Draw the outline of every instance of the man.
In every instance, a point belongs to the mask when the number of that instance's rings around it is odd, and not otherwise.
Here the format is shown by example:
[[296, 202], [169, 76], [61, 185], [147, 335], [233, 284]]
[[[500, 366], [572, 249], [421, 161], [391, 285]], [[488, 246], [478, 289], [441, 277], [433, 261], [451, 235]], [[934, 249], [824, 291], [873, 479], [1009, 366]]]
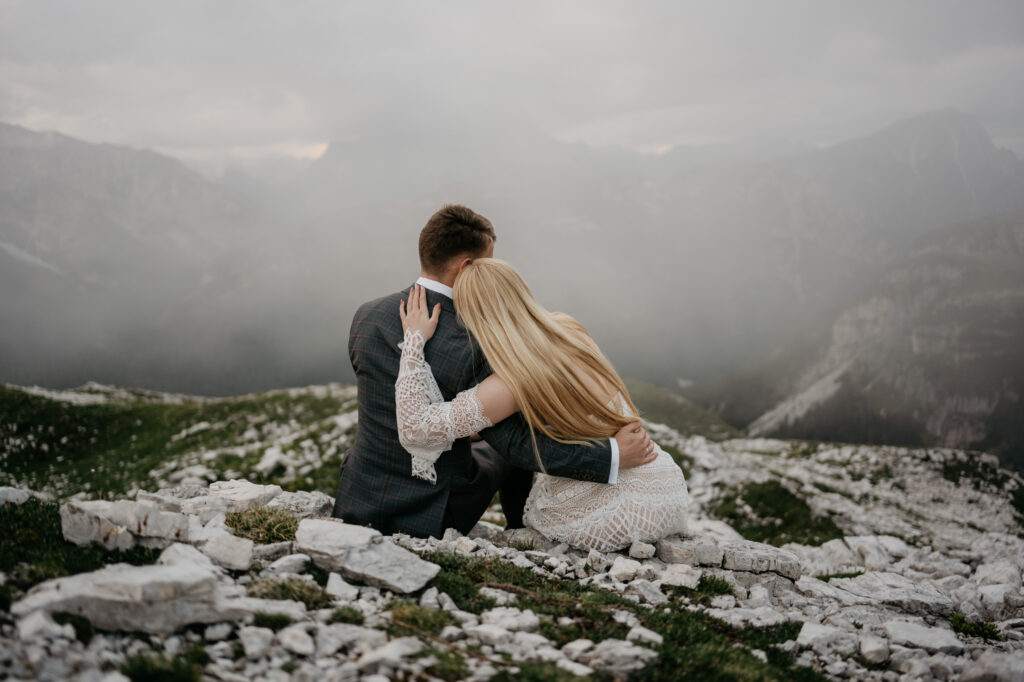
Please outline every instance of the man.
[[[411, 458], [398, 441], [394, 390], [403, 336], [398, 304], [409, 294], [406, 290], [363, 304], [353, 317], [348, 350], [357, 379], [359, 423], [354, 444], [343, 459], [333, 515], [351, 523], [373, 527], [386, 534], [401, 532], [420, 537], [442, 537], [445, 528], [453, 527], [465, 534], [475, 525], [499, 489], [509, 526], [521, 526], [522, 510], [537, 465], [527, 424], [518, 413], [479, 434], [492, 448], [472, 448], [468, 438], [458, 440], [435, 462], [436, 484], [411, 476]], [[419, 246], [421, 277], [416, 281], [426, 289], [428, 306], [440, 304], [443, 313], [436, 331], [424, 353], [446, 402], [491, 374], [479, 346], [458, 323], [451, 296], [456, 276], [475, 258], [492, 257], [496, 236], [489, 220], [462, 205], [447, 205], [432, 216], [420, 233]], [[651, 462], [650, 439], [638, 423], [626, 426], [609, 441], [595, 446], [565, 445], [537, 433], [539, 452], [549, 474], [581, 480], [615, 483], [619, 470]]]

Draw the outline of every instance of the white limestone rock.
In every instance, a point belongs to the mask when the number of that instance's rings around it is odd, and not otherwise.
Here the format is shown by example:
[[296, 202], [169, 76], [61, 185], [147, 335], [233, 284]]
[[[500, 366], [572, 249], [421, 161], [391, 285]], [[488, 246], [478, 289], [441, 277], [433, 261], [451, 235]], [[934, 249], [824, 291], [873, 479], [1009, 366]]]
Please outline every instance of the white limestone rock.
[[231, 634], [234, 627], [232, 623], [224, 622], [210, 625], [205, 628], [203, 635], [204, 640], [209, 641], [221, 641], [227, 639]]
[[831, 587], [842, 590], [868, 601], [895, 606], [911, 614], [922, 614], [929, 613], [948, 617], [952, 613], [953, 605], [949, 597], [927, 583], [916, 582], [898, 574], [879, 571], [873, 571], [851, 578], [835, 578], [828, 583]]
[[627, 582], [634, 579], [641, 568], [641, 564], [637, 561], [633, 560], [619, 554], [613, 562], [611, 567], [608, 572], [611, 577], [621, 582]]
[[836, 627], [807, 621], [803, 625], [796, 641], [798, 645], [809, 646], [820, 654], [825, 654], [831, 650], [839, 653], [844, 656], [851, 656], [859, 648], [859, 640], [855, 634]]
[[640, 560], [653, 558], [657, 548], [653, 545], [648, 543], [637, 541], [630, 546], [628, 554], [631, 558]]
[[247, 511], [254, 508], [267, 506], [270, 501], [283, 492], [279, 485], [258, 485], [243, 479], [238, 479], [227, 481], [215, 481], [209, 485], [209, 496], [215, 499], [226, 501], [229, 510], [235, 512]]
[[467, 635], [474, 637], [483, 644], [492, 645], [492, 646], [504, 644], [512, 640], [512, 633], [505, 628], [494, 624], [481, 624], [473, 626], [468, 625], [463, 628]]
[[50, 614], [43, 610], [36, 610], [17, 620], [16, 626], [18, 637], [24, 641], [44, 639], [64, 638], [70, 641], [75, 639], [75, 629], [69, 624], [59, 625], [51, 618]]
[[18, 488], [7, 486], [0, 486], [0, 506], [8, 503], [18, 505], [22, 504], [30, 499], [34, 497], [42, 500], [46, 500], [50, 499], [49, 495], [28, 489]]
[[979, 585], [997, 585], [1006, 584], [1018, 589], [1022, 586], [1022, 574], [1020, 565], [1010, 561], [998, 561], [979, 565], [972, 576], [972, 581]]
[[628, 584], [625, 590], [625, 594], [632, 594], [640, 597], [643, 602], [656, 606], [662, 605], [668, 602], [668, 597], [663, 594], [654, 583], [645, 579], [635, 579]]
[[254, 544], [252, 540], [237, 537], [226, 531], [217, 531], [210, 536], [201, 548], [203, 553], [217, 564], [228, 569], [242, 571], [247, 570], [251, 567]]
[[380, 647], [363, 654], [357, 662], [359, 669], [363, 671], [385, 666], [396, 668], [402, 664], [403, 659], [416, 655], [423, 649], [423, 644], [417, 637], [405, 637], [395, 639]]
[[416, 555], [396, 545], [388, 539], [384, 541], [349, 551], [338, 569], [345, 576], [366, 584], [404, 594], [419, 591], [440, 572], [440, 566], [422, 559]]
[[334, 499], [320, 491], [297, 491], [295, 492], [282, 492], [271, 499], [266, 505], [268, 509], [279, 509], [299, 518], [330, 517], [334, 506]]
[[289, 541], [282, 541], [282, 542], [263, 544], [255, 544], [253, 550], [253, 561], [261, 563], [271, 562], [282, 557], [293, 553], [293, 542]]
[[798, 579], [803, 571], [798, 557], [793, 553], [766, 544], [743, 540], [726, 543], [720, 546], [723, 552], [723, 559], [722, 566], [727, 569], [736, 571], [763, 572], [774, 572], [794, 580]]
[[860, 564], [869, 570], [876, 571], [884, 570], [893, 562], [893, 558], [886, 549], [884, 545], [877, 536], [847, 536], [843, 539], [856, 556]]
[[555, 663], [556, 666], [564, 670], [577, 677], [583, 677], [585, 678], [593, 674], [594, 669], [566, 658], [560, 658]]
[[724, 554], [722, 548], [712, 539], [699, 537], [691, 538], [685, 538], [678, 536], [672, 536], [660, 540], [657, 544], [657, 557], [667, 564], [686, 564], [692, 566], [721, 566]]
[[518, 599], [516, 595], [507, 591], [495, 588], [485, 587], [479, 588], [478, 592], [481, 597], [493, 600], [499, 606], [504, 606], [516, 602]]
[[743, 607], [717, 608], [708, 608], [707, 613], [712, 616], [721, 619], [737, 628], [774, 626], [784, 623], [791, 619], [770, 606], [760, 606], [751, 608]]
[[152, 633], [168, 633], [190, 623], [207, 623], [238, 619], [246, 614], [235, 601], [221, 598], [218, 592], [218, 574], [194, 565], [165, 565], [133, 566], [126, 564], [112, 564], [96, 571], [50, 580], [35, 586], [21, 599], [12, 605], [11, 613], [18, 616], [37, 610], [44, 610], [50, 613], [61, 611], [83, 616], [99, 628], [114, 630], [137, 630]]
[[859, 650], [864, 659], [873, 664], [879, 664], [885, 661], [889, 656], [889, 644], [885, 639], [869, 633], [862, 633], [859, 638]]
[[586, 564], [593, 570], [600, 573], [602, 572], [606, 572], [611, 565], [612, 562], [603, 554], [591, 548], [586, 559]]
[[958, 679], [962, 682], [1024, 682], [1024, 651], [1004, 652], [990, 650], [981, 653], [979, 657], [964, 668]]
[[294, 622], [304, 620], [307, 616], [307, 610], [304, 603], [290, 600], [256, 598], [257, 597], [237, 597], [231, 599], [229, 603], [233, 609], [243, 614], [246, 620], [250, 620], [258, 613], [263, 613], [288, 616]]
[[371, 628], [345, 623], [333, 623], [319, 627], [316, 634], [316, 658], [332, 657], [337, 651], [342, 650], [353, 655], [360, 655], [379, 648], [385, 645], [387, 641], [387, 636], [385, 632]]
[[173, 542], [187, 542], [189, 538], [189, 525], [186, 516], [173, 512], [162, 511], [154, 505], [126, 500], [111, 501], [101, 500], [77, 500], [71, 499], [60, 506], [62, 532], [66, 540], [82, 547], [95, 541], [108, 549], [128, 549], [135, 545], [137, 540], [146, 539], [149, 546], [165, 546]]
[[310, 556], [317, 565], [326, 570], [337, 570], [332, 564], [345, 557], [350, 550], [364, 547], [374, 542], [380, 542], [382, 537], [379, 531], [366, 527], [345, 523], [339, 519], [330, 518], [326, 519], [305, 519], [300, 521], [296, 533], [295, 550]]
[[260, 658], [268, 653], [275, 638], [275, 633], [269, 628], [246, 626], [242, 626], [238, 632], [238, 638], [242, 645], [244, 653], [246, 658], [251, 660]]
[[156, 563], [162, 565], [191, 565], [213, 573], [223, 573], [223, 570], [208, 557], [192, 545], [181, 543], [174, 543], [165, 548], [158, 558]]
[[581, 655], [594, 647], [594, 643], [591, 639], [576, 639], [564, 645], [561, 650], [565, 656], [573, 660], [578, 660]]
[[536, 632], [539, 628], [540, 623], [539, 618], [533, 611], [528, 609], [524, 611], [514, 607], [497, 607], [484, 612], [480, 616], [481, 622], [486, 625], [495, 625], [509, 631], [515, 631]]
[[338, 572], [331, 572], [328, 577], [327, 583], [325, 587], [325, 591], [336, 599], [349, 602], [354, 601], [358, 598], [359, 592], [358, 588], [346, 582]]
[[315, 642], [306, 630], [307, 626], [305, 623], [297, 623], [284, 628], [277, 633], [277, 640], [285, 650], [289, 651], [299, 656], [310, 656], [315, 652], [316, 648]]
[[628, 631], [626, 638], [629, 641], [643, 641], [657, 645], [661, 645], [664, 640], [663, 636], [649, 629], [642, 626], [635, 626]]
[[699, 569], [689, 565], [681, 563], [677, 563], [666, 566], [660, 577], [662, 584], [683, 587], [690, 589], [696, 589], [698, 585], [703, 572]]
[[951, 630], [898, 620], [887, 621], [883, 626], [889, 639], [895, 644], [922, 649], [931, 652], [940, 652], [958, 655], [963, 652], [964, 645]]
[[370, 585], [402, 593], [415, 592], [423, 587], [440, 572], [440, 567], [427, 561], [385, 539], [376, 530], [345, 523], [337, 519], [305, 519], [300, 521], [296, 534], [295, 550], [309, 555], [317, 566], [325, 570], [336, 571], [345, 577], [363, 582]]
[[287, 555], [275, 560], [262, 571], [269, 575], [295, 574], [304, 573], [310, 562], [310, 558], [307, 554], [298, 553]]
[[657, 653], [649, 648], [637, 646], [628, 641], [617, 639], [606, 639], [578, 656], [577, 661], [592, 668], [620, 676], [626, 676], [631, 672], [641, 669], [657, 658]]

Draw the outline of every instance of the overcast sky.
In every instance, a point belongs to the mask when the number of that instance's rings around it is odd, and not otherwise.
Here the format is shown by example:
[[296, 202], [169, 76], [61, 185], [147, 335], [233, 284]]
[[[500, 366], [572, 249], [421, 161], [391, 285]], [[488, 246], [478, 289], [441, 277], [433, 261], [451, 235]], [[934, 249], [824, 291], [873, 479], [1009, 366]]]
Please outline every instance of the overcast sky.
[[0, 120], [97, 141], [155, 148], [186, 159], [214, 164], [278, 155], [316, 156], [331, 139], [395, 138], [470, 125], [494, 131], [525, 125], [564, 139], [647, 150], [772, 136], [821, 145], [863, 134], [902, 118], [941, 107], [955, 107], [975, 115], [999, 143], [1024, 157], [1024, 1], [881, 1], [617, 2], [378, 2], [206, 0], [52, 2], [48, 0], [0, 1]]

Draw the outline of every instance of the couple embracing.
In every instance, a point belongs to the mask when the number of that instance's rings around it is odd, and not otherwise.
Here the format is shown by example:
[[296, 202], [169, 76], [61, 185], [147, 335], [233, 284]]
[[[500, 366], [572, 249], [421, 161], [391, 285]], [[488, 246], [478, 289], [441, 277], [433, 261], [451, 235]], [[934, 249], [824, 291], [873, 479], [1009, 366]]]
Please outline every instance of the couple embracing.
[[621, 379], [582, 325], [569, 316], [543, 309], [512, 265], [493, 258], [496, 234], [489, 220], [462, 205], [448, 205], [431, 217], [418, 238], [422, 275], [411, 288], [364, 304], [356, 311], [350, 331], [349, 352], [358, 387], [358, 428], [353, 446], [343, 459], [333, 516], [389, 534], [401, 532], [420, 537], [441, 537], [447, 527], [467, 534], [499, 493], [508, 528], [528, 526], [551, 540], [586, 550], [611, 551], [685, 531], [689, 496], [684, 476], [670, 456], [648, 438]]

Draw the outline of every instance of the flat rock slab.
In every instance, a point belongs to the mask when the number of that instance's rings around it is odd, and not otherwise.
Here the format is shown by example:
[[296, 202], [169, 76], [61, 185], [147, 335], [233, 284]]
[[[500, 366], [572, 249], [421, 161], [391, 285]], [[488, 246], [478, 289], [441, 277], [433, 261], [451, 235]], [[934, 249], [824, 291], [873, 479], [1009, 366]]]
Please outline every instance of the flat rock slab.
[[319, 491], [308, 492], [303, 491], [283, 492], [275, 496], [266, 506], [271, 509], [279, 509], [299, 518], [330, 517], [333, 510], [335, 499]]
[[296, 534], [295, 551], [307, 554], [317, 566], [325, 570], [339, 572], [343, 577], [401, 593], [411, 593], [423, 588], [440, 570], [439, 566], [427, 561], [383, 538], [379, 531], [346, 523], [333, 519], [305, 519], [300, 521]]
[[166, 545], [176, 542], [187, 542], [189, 537], [189, 523], [187, 517], [182, 514], [170, 511], [164, 511], [152, 504], [128, 500], [109, 501], [99, 500], [70, 500], [60, 507], [62, 532], [66, 540], [82, 547], [95, 542], [109, 549], [129, 549], [141, 540], [148, 540], [147, 545]]
[[773, 572], [794, 580], [798, 579], [803, 573], [799, 558], [793, 553], [767, 544], [744, 540], [725, 543], [719, 545], [723, 551], [723, 560], [722, 567], [731, 570], [761, 573], [766, 572]]
[[906, 612], [919, 615], [929, 613], [948, 617], [952, 614], [953, 604], [949, 597], [930, 585], [913, 581], [901, 575], [888, 572], [869, 572], [852, 578], [834, 578], [828, 583], [831, 587], [846, 591], [871, 603], [880, 603], [895, 606]]
[[657, 544], [657, 557], [667, 564], [686, 564], [692, 566], [709, 566], [720, 567], [722, 563], [724, 552], [714, 540], [701, 538], [686, 538], [678, 536], [673, 536], [660, 540]]
[[34, 497], [44, 501], [51, 499], [48, 495], [30, 490], [6, 486], [0, 486], [0, 506], [9, 503], [19, 505]]
[[276, 485], [258, 485], [242, 479], [227, 481], [217, 481], [210, 484], [208, 493], [212, 497], [227, 500], [231, 511], [239, 512], [248, 510], [257, 507], [267, 506], [269, 502], [282, 493], [281, 487]]
[[592, 668], [604, 671], [619, 676], [625, 676], [629, 673], [643, 668], [659, 656], [656, 652], [648, 648], [639, 646], [625, 640], [615, 639], [605, 639], [594, 647], [580, 654], [576, 660]]
[[85, 617], [94, 625], [103, 629], [169, 633], [187, 624], [218, 622], [241, 618], [247, 612], [217, 598], [218, 576], [215, 572], [190, 564], [137, 566], [125, 564], [114, 564], [92, 572], [47, 581], [34, 587], [10, 609], [13, 615], [20, 616], [38, 610], [73, 613]]
[[905, 621], [887, 621], [884, 626], [887, 635], [893, 643], [910, 647], [924, 649], [930, 652], [941, 652], [960, 656], [964, 649], [964, 645], [951, 630], [933, 627]]
[[967, 666], [960, 677], [961, 682], [1024, 682], [1024, 652], [999, 652], [990, 650], [983, 653], [972, 663]]

